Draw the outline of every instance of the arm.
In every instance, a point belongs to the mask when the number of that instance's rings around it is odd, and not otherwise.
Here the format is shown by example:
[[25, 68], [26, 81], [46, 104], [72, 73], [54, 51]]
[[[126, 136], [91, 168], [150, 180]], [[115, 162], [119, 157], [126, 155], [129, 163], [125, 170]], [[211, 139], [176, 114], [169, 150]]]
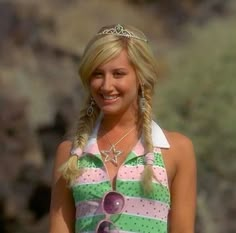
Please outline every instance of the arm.
[[49, 233], [74, 233], [75, 209], [72, 195], [70, 190], [66, 182], [58, 171], [58, 168], [69, 158], [70, 154], [71, 143], [68, 141], [66, 141], [61, 143], [58, 147], [56, 155], [53, 173], [53, 178], [51, 198], [50, 215], [50, 222]]
[[179, 134], [175, 134], [175, 138], [172, 138], [173, 144], [173, 155], [176, 165], [176, 171], [171, 187], [171, 210], [169, 218], [169, 233], [194, 233], [195, 218], [196, 204], [196, 164], [193, 146], [191, 141], [187, 138]]

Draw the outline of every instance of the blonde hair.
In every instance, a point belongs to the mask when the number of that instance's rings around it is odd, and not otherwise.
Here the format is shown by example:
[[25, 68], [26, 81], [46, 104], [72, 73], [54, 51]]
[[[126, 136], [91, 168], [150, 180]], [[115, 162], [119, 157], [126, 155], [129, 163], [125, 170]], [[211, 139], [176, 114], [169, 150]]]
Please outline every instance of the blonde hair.
[[[125, 29], [142, 39], [128, 38], [124, 36], [119, 36], [111, 34], [99, 34], [106, 29], [113, 28], [116, 26], [115, 25], [112, 25], [101, 28], [97, 35], [89, 42], [84, 52], [80, 62], [79, 75], [84, 86], [89, 90], [90, 77], [96, 68], [101, 65], [106, 63], [120, 54], [121, 51], [125, 49], [127, 51], [128, 59], [134, 68], [141, 87], [143, 89], [145, 100], [145, 112], [140, 115], [140, 120], [142, 123], [142, 130], [144, 137], [145, 148], [147, 152], [153, 152], [153, 147], [151, 134], [152, 112], [152, 98], [155, 84], [157, 77], [157, 72], [156, 61], [144, 34], [139, 30], [131, 26], [124, 26]], [[99, 108], [96, 106], [92, 117], [88, 117], [86, 114], [86, 110], [89, 105], [89, 101], [86, 102], [85, 108], [81, 110], [75, 137], [73, 143], [75, 148], [79, 147], [79, 148], [83, 149], [87, 142], [89, 136], [100, 112]], [[79, 173], [78, 164], [79, 160], [76, 155], [72, 155], [65, 165], [63, 165], [62, 170], [64, 177], [70, 181], [72, 181]], [[144, 192], [149, 193], [152, 189], [152, 181], [153, 173], [151, 165], [145, 165], [144, 171], [142, 177], [142, 185]]]

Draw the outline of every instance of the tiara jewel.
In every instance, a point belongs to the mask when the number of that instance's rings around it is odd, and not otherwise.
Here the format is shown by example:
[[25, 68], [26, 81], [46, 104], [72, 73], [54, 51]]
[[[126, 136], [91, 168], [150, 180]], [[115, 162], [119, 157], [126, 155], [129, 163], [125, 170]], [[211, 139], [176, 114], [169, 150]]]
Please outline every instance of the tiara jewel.
[[119, 24], [118, 23], [115, 27], [107, 29], [105, 29], [101, 32], [97, 33], [97, 35], [107, 35], [111, 34], [112, 35], [126, 37], [128, 38], [132, 38], [140, 40], [147, 42], [147, 39], [146, 38], [142, 38], [137, 36], [132, 32], [131, 32], [123, 27], [123, 26]]

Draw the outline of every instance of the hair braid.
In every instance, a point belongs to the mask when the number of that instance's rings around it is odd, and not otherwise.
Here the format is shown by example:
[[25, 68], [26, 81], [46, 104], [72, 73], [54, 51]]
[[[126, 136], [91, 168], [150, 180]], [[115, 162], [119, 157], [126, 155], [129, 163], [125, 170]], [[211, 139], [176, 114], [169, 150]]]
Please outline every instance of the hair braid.
[[[75, 135], [73, 141], [73, 149], [77, 148], [81, 148], [83, 150], [88, 140], [90, 134], [93, 128], [98, 116], [100, 112], [100, 110], [97, 105], [93, 106], [94, 110], [93, 115], [89, 117], [88, 117], [87, 113], [87, 109], [90, 104], [90, 97], [86, 102], [85, 106], [80, 112], [80, 117], [76, 128]], [[72, 153], [70, 157], [67, 161], [60, 169], [62, 173], [64, 178], [71, 184], [74, 180], [80, 173], [78, 166], [79, 160], [78, 155]]]
[[[152, 133], [151, 124], [152, 126], [152, 91], [150, 90], [145, 90], [144, 95], [146, 101], [145, 102], [145, 111], [143, 114], [143, 130], [144, 140], [145, 146], [147, 150], [147, 153], [153, 152]], [[142, 175], [142, 186], [145, 194], [146, 193], [147, 194], [152, 192], [152, 182], [153, 172], [152, 165], [146, 164]]]
[[96, 104], [93, 106], [94, 110], [92, 116], [88, 117], [87, 113], [87, 109], [90, 104], [90, 100], [91, 98], [89, 97], [86, 104], [85, 108], [83, 108], [80, 112], [80, 116], [79, 120], [75, 134], [74, 143], [73, 141], [73, 145], [76, 149], [78, 147], [83, 149], [86, 144], [88, 140], [88, 138], [93, 128], [99, 114], [100, 110]]

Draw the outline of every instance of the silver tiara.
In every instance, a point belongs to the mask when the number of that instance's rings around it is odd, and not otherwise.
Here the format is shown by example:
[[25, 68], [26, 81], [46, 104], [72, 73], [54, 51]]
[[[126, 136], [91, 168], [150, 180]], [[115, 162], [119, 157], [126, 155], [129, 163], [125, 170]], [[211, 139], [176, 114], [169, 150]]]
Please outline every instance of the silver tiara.
[[137, 36], [132, 32], [124, 28], [122, 25], [118, 24], [115, 27], [107, 29], [105, 29], [101, 32], [97, 33], [97, 35], [110, 35], [108, 34], [112, 35], [125, 37], [130, 38], [132, 38], [144, 41], [144, 42], [148, 42], [146, 38], [142, 38]]

